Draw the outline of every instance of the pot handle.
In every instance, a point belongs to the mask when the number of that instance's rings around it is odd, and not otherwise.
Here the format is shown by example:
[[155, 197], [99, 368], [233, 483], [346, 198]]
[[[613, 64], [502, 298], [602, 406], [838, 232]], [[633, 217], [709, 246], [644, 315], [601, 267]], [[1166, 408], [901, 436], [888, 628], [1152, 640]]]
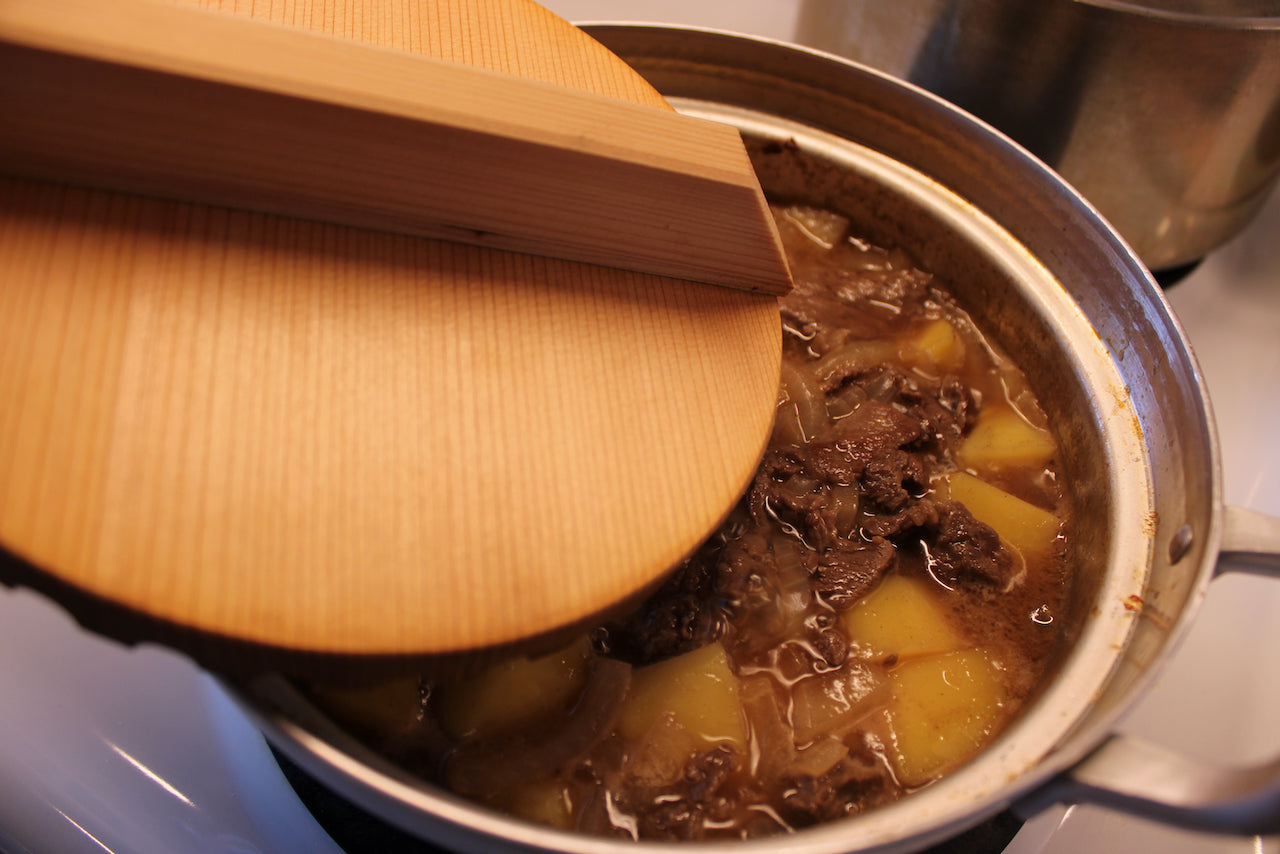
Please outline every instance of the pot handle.
[[[1280, 834], [1280, 757], [1253, 767], [1215, 767], [1130, 736], [1112, 735], [1080, 763], [1018, 805], [1018, 812], [1038, 811], [1054, 803], [1090, 803], [1191, 830], [1246, 835]], [[1218, 572], [1240, 571], [1280, 577], [1280, 519], [1239, 507], [1227, 507]]]
[[1113, 735], [1062, 777], [1035, 792], [1016, 809], [1026, 816], [1056, 803], [1089, 803], [1194, 831], [1244, 835], [1266, 835], [1280, 833], [1280, 758], [1253, 767], [1223, 768], [1202, 763], [1135, 737]]
[[1226, 506], [1224, 516], [1224, 528], [1217, 570], [1219, 574], [1229, 571], [1241, 571], [1280, 577], [1280, 518], [1240, 507]]

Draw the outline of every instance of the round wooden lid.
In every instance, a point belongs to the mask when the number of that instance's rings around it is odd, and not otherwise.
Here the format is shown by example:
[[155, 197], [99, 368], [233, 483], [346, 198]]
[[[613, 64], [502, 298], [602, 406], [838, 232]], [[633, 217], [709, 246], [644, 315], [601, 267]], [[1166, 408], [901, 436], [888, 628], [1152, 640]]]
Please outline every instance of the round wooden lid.
[[[433, 655], [508, 644], [597, 616], [655, 583], [720, 522], [750, 478], [770, 431], [781, 354], [776, 300], [758, 294], [557, 260], [285, 218], [6, 178], [0, 190], [0, 544], [35, 573], [7, 566], [7, 576], [54, 591], [91, 623], [94, 606], [252, 648], [361, 655]], [[220, 2], [211, 6], [655, 105], [662, 98], [627, 66], [577, 29], [525, 0]]]

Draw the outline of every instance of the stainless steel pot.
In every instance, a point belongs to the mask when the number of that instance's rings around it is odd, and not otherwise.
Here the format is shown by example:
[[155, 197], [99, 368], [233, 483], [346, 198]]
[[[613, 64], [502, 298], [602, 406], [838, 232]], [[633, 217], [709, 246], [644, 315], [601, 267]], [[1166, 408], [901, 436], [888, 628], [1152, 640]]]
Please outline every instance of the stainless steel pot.
[[1151, 269], [1162, 270], [1194, 262], [1238, 232], [1254, 217], [1280, 173], [1280, 2], [1272, 0], [946, 0], [886, 4], [875, 0], [804, 0], [796, 39], [865, 63], [923, 86], [1010, 134], [1055, 169], [1096, 205]]
[[[804, 831], [784, 841], [790, 852], [917, 849], [957, 833], [1015, 803], [1029, 809], [1060, 799], [1099, 801], [1189, 826], [1248, 833], [1280, 831], [1280, 761], [1263, 768], [1211, 771], [1112, 734], [1117, 717], [1140, 696], [1188, 626], [1226, 551], [1280, 552], [1280, 521], [1222, 508], [1216, 431], [1193, 355], [1157, 287], [1117, 234], [1063, 181], [1004, 137], [923, 91], [839, 59], [778, 43], [701, 30], [602, 24], [589, 31], [654, 83], [681, 111], [733, 124], [744, 132], [766, 191], [777, 200], [799, 199], [845, 212], [871, 239], [909, 247], [923, 264], [944, 277], [981, 324], [1019, 358], [1055, 426], [1074, 491], [1075, 643], [1055, 679], [1011, 728], [973, 762], [919, 793], [867, 815]], [[282, 679], [270, 678], [233, 687], [274, 744], [299, 765], [357, 803], [403, 828], [461, 850], [623, 852], [637, 845], [536, 827], [491, 813], [421, 783], [378, 757], [339, 729]], [[778, 850], [779, 841], [699, 845], [705, 851]]]

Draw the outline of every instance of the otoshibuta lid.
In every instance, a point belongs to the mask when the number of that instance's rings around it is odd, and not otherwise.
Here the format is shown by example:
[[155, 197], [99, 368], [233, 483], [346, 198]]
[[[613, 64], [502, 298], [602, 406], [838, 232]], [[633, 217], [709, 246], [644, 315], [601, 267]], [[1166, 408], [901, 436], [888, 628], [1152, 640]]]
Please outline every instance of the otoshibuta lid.
[[[0, 398], [8, 403], [0, 420], [0, 578], [50, 593], [88, 627], [124, 640], [165, 642], [218, 669], [371, 670], [501, 650], [554, 638], [637, 598], [666, 574], [724, 517], [753, 472], [771, 427], [781, 350], [776, 301], [767, 295], [548, 257], [281, 216], [14, 177], [2, 179], [0, 253], [11, 267], [0, 300]], [[484, 4], [440, 1], [419, 3], [416, 19], [400, 20], [397, 3], [306, 24], [331, 33], [363, 33], [381, 45], [420, 45], [437, 56], [664, 108], [656, 91], [585, 34], [524, 0]], [[333, 163], [333, 169], [395, 168], [373, 161]], [[118, 16], [144, 0], [112, 0]]]

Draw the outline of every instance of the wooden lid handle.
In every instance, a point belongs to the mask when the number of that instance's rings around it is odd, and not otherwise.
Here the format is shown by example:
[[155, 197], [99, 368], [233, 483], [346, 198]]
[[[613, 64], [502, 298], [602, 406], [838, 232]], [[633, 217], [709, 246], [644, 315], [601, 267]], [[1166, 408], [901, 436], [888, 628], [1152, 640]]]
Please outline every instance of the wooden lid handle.
[[736, 130], [665, 110], [489, 70], [224, 14], [144, 0], [5, 0], [0, 11], [0, 169], [13, 174], [474, 244], [776, 294], [789, 290], [789, 275], [763, 195]]

